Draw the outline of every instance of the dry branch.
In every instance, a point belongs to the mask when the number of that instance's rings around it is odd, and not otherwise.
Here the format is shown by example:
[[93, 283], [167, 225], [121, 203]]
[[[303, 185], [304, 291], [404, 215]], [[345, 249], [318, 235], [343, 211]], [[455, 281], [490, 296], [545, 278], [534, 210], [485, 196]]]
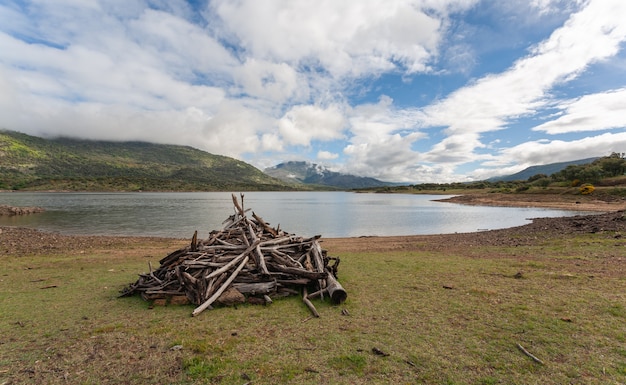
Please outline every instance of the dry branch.
[[528, 351], [521, 345], [518, 342], [517, 346], [523, 353], [529, 357], [534, 361], [542, 365], [544, 365], [544, 362], [532, 354]]
[[[328, 293], [334, 305], [345, 301], [347, 294], [336, 278], [339, 259], [327, 256], [318, 243], [320, 236], [305, 238], [274, 228], [253, 212], [250, 220], [245, 214], [250, 209], [244, 209], [242, 193], [241, 204], [233, 193], [234, 214], [224, 221], [222, 230], [213, 230], [205, 241], [198, 238], [196, 231], [187, 247], [172, 252], [160, 260], [160, 267], [155, 271], [149, 263], [149, 273], [140, 274], [138, 280], [124, 289], [121, 296], [139, 294], [146, 300], [158, 300], [163, 303], [172, 302], [172, 298], [185, 298], [197, 306], [191, 315], [196, 316], [216, 303], [227, 304], [246, 299], [250, 303], [270, 304], [273, 298], [291, 295], [301, 295], [304, 303], [316, 317], [320, 316], [310, 299]], [[223, 297], [235, 294], [236, 299]]]

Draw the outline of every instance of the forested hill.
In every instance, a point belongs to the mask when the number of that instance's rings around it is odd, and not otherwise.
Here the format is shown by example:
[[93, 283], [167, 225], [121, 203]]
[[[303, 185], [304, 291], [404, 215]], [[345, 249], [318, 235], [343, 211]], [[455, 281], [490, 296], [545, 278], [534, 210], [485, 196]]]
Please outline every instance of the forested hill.
[[64, 138], [45, 139], [11, 131], [0, 131], [0, 190], [58, 190], [81, 191], [244, 191], [293, 189], [288, 184], [265, 174], [247, 163], [228, 157], [215, 155], [187, 146], [163, 145], [140, 142], [114, 142], [81, 140]]

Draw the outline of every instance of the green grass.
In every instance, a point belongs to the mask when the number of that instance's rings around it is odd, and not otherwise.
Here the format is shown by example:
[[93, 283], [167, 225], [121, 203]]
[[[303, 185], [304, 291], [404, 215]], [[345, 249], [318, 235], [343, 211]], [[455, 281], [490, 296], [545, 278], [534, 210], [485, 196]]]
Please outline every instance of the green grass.
[[[118, 383], [135, 384], [240, 384], [244, 383], [353, 384], [386, 383], [411, 384], [622, 384], [626, 382], [626, 281], [623, 241], [597, 234], [551, 240], [531, 247], [479, 247], [466, 250], [332, 253], [342, 258], [339, 277], [349, 296], [341, 307], [318, 301], [314, 302], [322, 317], [315, 319], [297, 297], [279, 300], [267, 307], [248, 305], [210, 310], [192, 319], [192, 306], [153, 307], [139, 298], [116, 298], [120, 289], [146, 270], [149, 259], [154, 265], [160, 256], [148, 258], [140, 247], [60, 255], [0, 256], [3, 271], [0, 276], [0, 383], [83, 384]], [[518, 343], [543, 361], [545, 365], [536, 364], [516, 347]], [[372, 348], [386, 352], [388, 356], [374, 355]], [[524, 275], [518, 280], [514, 276], [519, 270]], [[161, 257], [172, 250], [164, 247]], [[341, 315], [344, 308], [350, 315]]]

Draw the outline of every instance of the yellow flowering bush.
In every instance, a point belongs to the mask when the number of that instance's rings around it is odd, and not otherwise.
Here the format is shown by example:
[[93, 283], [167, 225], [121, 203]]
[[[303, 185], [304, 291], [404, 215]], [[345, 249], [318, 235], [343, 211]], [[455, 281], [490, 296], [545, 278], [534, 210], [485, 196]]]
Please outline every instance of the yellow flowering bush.
[[583, 195], [588, 195], [592, 193], [595, 189], [595, 187], [593, 185], [589, 184], [583, 184], [579, 189], [580, 193]]

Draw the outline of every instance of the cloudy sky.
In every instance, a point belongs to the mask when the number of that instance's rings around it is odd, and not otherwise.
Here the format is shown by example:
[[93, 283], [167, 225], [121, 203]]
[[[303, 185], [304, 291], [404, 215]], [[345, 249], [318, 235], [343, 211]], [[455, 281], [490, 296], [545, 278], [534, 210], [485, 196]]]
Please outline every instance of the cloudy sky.
[[329, 166], [334, 170], [391, 181], [417, 183], [477, 180], [516, 172], [529, 166], [626, 152], [626, 0], [370, 0], [348, 1], [324, 0], [135, 0], [1, 0], [0, 5], [0, 128], [46, 137], [65, 136], [105, 140], [135, 140], [184, 145], [241, 159], [261, 169], [289, 160], [304, 160]]

